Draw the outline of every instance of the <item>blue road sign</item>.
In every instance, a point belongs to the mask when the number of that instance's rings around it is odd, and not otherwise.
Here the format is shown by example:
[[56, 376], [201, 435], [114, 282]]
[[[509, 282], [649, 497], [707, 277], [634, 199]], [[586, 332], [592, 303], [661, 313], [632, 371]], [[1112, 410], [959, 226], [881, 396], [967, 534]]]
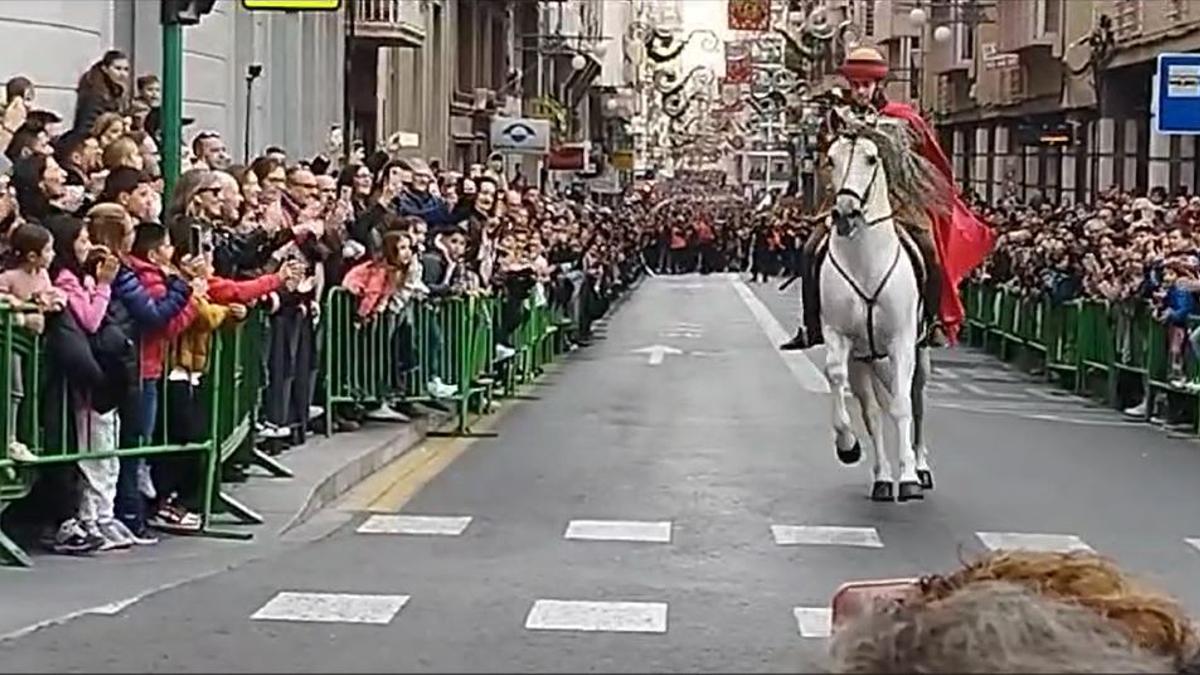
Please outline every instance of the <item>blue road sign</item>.
[[1161, 134], [1200, 134], [1200, 53], [1168, 53], [1157, 56], [1157, 85], [1155, 93], [1156, 100], [1155, 131]]

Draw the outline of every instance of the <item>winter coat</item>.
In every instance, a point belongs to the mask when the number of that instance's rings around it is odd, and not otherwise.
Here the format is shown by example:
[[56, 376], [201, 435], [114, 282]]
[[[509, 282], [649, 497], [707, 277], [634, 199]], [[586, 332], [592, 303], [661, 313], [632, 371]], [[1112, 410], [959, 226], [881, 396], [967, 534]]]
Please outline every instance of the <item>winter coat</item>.
[[[187, 328], [195, 318], [197, 310], [189, 288], [185, 301], [173, 315], [161, 314], [166, 321], [157, 327], [142, 330], [140, 334], [140, 372], [142, 380], [157, 379], [163, 374], [166, 346]], [[150, 301], [165, 299], [182, 292], [179, 287], [187, 284], [177, 277], [168, 278], [159, 267], [147, 261], [130, 256], [129, 266], [136, 276], [136, 280]], [[119, 272], [116, 287], [121, 285], [121, 277]], [[128, 305], [132, 311], [134, 305]]]

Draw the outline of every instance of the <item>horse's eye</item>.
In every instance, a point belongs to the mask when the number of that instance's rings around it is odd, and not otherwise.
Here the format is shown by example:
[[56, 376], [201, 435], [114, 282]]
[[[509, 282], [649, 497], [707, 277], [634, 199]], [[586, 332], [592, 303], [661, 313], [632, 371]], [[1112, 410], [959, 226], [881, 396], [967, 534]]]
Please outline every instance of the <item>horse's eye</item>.
[[874, 166], [877, 162], [878, 161], [876, 156], [871, 155], [866, 158], [866, 163], [871, 166]]

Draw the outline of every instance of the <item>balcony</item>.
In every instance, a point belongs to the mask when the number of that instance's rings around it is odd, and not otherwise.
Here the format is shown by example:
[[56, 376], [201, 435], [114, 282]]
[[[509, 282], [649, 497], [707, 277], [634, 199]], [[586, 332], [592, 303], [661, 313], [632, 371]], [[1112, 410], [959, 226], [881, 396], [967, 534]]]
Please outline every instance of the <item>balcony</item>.
[[997, 20], [999, 28], [999, 51], [1008, 53], [1027, 54], [1034, 58], [1040, 53], [1049, 56], [1058, 39], [1058, 34], [1064, 8], [1064, 0], [1029, 0], [1020, 2], [999, 2], [997, 9]]
[[425, 25], [425, 0], [351, 0], [354, 4], [354, 35], [356, 39], [374, 43], [379, 46], [396, 47], [421, 47], [426, 40]]

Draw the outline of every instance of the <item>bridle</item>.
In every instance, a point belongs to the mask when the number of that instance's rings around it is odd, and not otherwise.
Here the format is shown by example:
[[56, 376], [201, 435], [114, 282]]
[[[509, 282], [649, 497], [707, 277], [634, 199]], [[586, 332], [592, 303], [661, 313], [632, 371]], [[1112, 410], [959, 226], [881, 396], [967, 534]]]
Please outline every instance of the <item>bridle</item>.
[[[864, 191], [860, 194], [852, 188], [846, 185], [853, 165], [854, 154], [857, 146], [858, 136], [854, 134], [843, 134], [842, 137], [848, 139], [851, 143], [849, 156], [847, 160], [847, 167], [839, 188], [835, 193], [835, 198], [844, 195], [851, 197], [858, 202], [860, 209], [866, 205], [866, 201], [874, 188], [882, 166], [877, 158], [870, 178]], [[870, 227], [892, 218], [893, 213], [889, 210], [885, 215], [865, 222], [866, 226]]]
[[[863, 291], [855, 280], [842, 266], [830, 250], [827, 255], [829, 261], [858, 297], [864, 302], [866, 309], [866, 329], [869, 355], [855, 359], [870, 362], [887, 358], [888, 354], [880, 353], [876, 345], [874, 325], [875, 321], [875, 310], [880, 296], [897, 268], [904, 247], [897, 242], [896, 250], [890, 265], [873, 293], [869, 294]], [[846, 185], [850, 172], [858, 137], [852, 134], [846, 134], [842, 136], [851, 140], [850, 155], [847, 162], [847, 169], [840, 188], [836, 191], [835, 196], [847, 195], [858, 201], [861, 210], [874, 188], [882, 165], [877, 158], [869, 182], [861, 195]], [[885, 216], [863, 222], [869, 227], [891, 219], [893, 214], [890, 210]]]

